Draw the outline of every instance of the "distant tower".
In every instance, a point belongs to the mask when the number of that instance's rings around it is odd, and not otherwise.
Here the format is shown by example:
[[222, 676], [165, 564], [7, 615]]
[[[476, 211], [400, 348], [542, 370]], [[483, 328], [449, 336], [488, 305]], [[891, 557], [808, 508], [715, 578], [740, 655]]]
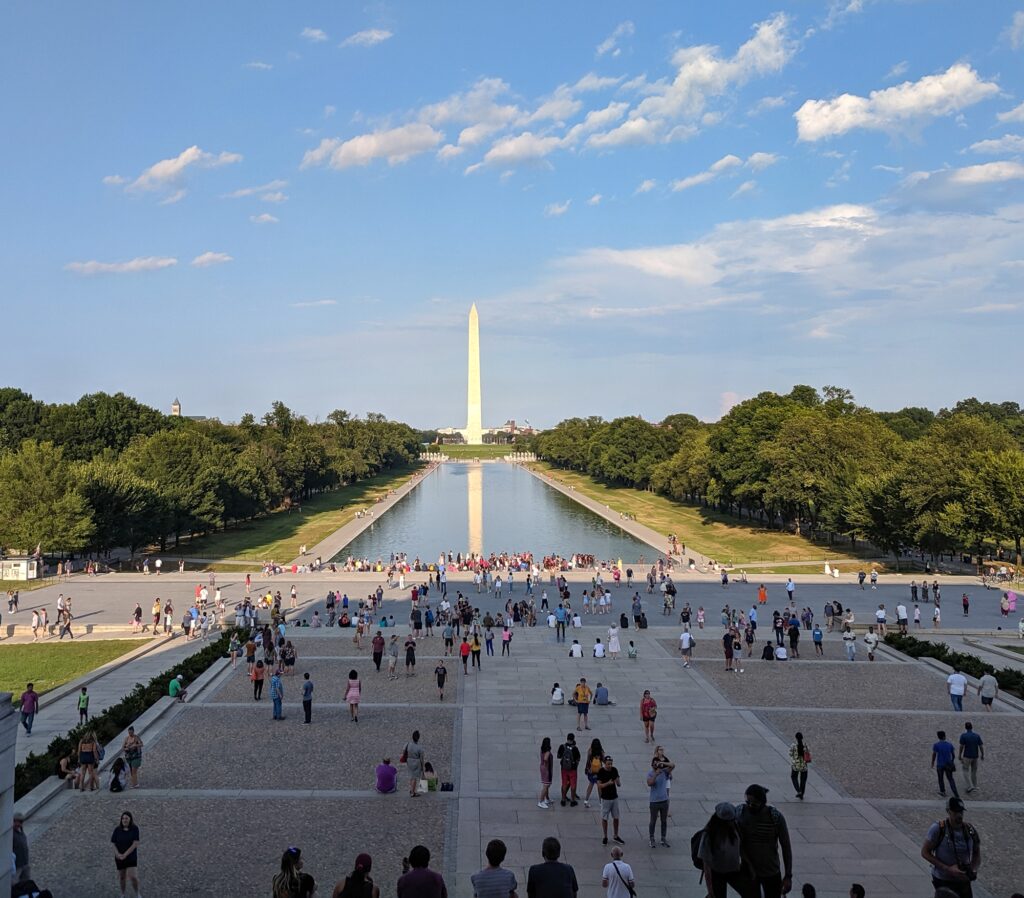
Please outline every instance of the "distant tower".
[[171, 416], [181, 416], [181, 407], [180, 402], [176, 397], [171, 406]]
[[468, 343], [468, 383], [467, 406], [467, 423], [463, 435], [467, 444], [480, 446], [483, 442], [479, 339], [479, 318], [475, 302], [471, 307], [469, 318]]

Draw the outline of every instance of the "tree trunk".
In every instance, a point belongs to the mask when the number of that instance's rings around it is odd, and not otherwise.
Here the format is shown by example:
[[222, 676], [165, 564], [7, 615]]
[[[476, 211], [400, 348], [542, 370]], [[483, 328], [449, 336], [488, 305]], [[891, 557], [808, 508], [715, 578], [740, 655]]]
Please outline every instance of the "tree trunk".
[[1015, 543], [1016, 565], [1018, 575], [1022, 562], [1022, 539], [1021, 535], [1015, 535]]

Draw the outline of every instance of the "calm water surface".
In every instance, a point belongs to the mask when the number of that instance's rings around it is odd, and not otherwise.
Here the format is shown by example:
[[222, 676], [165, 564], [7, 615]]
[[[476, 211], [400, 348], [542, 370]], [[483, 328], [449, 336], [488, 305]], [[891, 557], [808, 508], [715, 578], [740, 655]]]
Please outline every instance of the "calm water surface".
[[428, 477], [411, 493], [349, 544], [337, 557], [388, 558], [391, 553], [406, 552], [411, 559], [434, 560], [440, 552], [471, 552], [484, 554], [528, 551], [537, 555], [586, 553], [601, 559], [622, 559], [630, 562], [657, 557], [657, 551], [538, 480], [523, 469], [504, 463], [446, 463]]

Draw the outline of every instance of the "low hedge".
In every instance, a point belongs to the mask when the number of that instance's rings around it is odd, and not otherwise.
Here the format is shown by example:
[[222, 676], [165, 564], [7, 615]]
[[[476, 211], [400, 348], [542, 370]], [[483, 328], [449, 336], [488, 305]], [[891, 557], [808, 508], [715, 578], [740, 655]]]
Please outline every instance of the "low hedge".
[[965, 674], [978, 679], [985, 673], [992, 673], [999, 684], [1000, 689], [1024, 699], [1024, 672], [1008, 667], [997, 669], [974, 655], [953, 651], [946, 644], [917, 639], [916, 637], [889, 633], [884, 639], [886, 644], [911, 657], [930, 657], [956, 668]]
[[92, 730], [100, 743], [105, 746], [161, 698], [167, 695], [170, 680], [180, 674], [187, 685], [208, 669], [218, 659], [226, 656], [231, 634], [230, 630], [207, 646], [151, 680], [147, 685], [140, 683], [118, 703], [91, 718], [88, 723], [71, 729], [66, 735], [54, 737], [43, 754], [30, 753], [24, 761], [15, 767], [15, 800], [19, 799], [56, 772], [60, 760], [72, 751], [77, 751], [78, 744], [85, 731]]

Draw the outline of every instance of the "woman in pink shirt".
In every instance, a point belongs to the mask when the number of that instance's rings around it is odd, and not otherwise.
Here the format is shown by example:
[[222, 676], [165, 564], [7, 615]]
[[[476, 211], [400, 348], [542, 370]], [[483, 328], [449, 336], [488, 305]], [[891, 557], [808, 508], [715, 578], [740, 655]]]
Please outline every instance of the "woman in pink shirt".
[[361, 684], [356, 669], [350, 670], [345, 699], [348, 703], [352, 721], [358, 722], [358, 713], [361, 691]]

